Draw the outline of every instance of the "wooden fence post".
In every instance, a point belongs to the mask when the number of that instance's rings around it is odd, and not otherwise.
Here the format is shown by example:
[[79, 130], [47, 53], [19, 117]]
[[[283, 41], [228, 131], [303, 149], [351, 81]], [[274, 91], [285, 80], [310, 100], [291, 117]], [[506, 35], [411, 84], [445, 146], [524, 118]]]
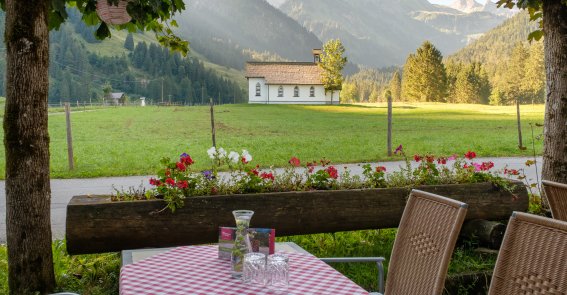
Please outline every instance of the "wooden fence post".
[[214, 118], [214, 112], [213, 105], [214, 105], [212, 96], [211, 98], [210, 96], [210, 113], [211, 121], [212, 135], [212, 139], [213, 147], [217, 148], [216, 147], [216, 136]]
[[392, 156], [392, 96], [390, 91], [388, 90], [386, 93], [388, 104], [388, 120], [387, 141], [387, 154], [388, 156]]
[[517, 117], [518, 136], [519, 144], [519, 146], [518, 146], [520, 150], [524, 150], [527, 149], [523, 146], [522, 133], [521, 127], [520, 112], [520, 102], [518, 98], [516, 99]]
[[72, 134], [71, 130], [70, 111], [70, 104], [71, 103], [67, 102], [65, 104], [66, 124], [67, 138], [68, 156], [69, 170], [74, 170], [74, 159], [73, 155]]

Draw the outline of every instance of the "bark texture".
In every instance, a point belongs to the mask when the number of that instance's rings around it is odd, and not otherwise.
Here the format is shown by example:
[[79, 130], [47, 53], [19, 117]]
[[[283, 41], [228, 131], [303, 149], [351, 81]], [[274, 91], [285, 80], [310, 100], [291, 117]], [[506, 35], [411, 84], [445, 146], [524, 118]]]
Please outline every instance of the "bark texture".
[[543, 174], [543, 179], [554, 181], [562, 183], [567, 183], [567, 5], [563, 4], [558, 0], [543, 0], [544, 31], [545, 37], [544, 43], [545, 49], [545, 57], [547, 88], [544, 135]]
[[48, 8], [50, 4], [49, 0], [32, 1], [6, 0], [6, 17], [5, 40], [7, 51], [6, 93], [7, 97], [5, 108], [4, 129], [4, 138], [6, 162], [6, 216], [10, 294], [45, 294], [52, 290], [55, 284], [51, 246], [50, 209], [49, 154], [48, 120], [47, 113], [49, 48]]

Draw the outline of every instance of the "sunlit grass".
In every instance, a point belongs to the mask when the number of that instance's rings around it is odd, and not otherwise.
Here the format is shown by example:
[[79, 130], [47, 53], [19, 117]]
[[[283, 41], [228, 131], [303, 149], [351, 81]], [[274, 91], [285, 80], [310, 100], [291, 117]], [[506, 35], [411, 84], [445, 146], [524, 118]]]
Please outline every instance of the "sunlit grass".
[[[195, 169], [207, 169], [210, 163], [205, 151], [212, 145], [210, 126], [209, 107], [117, 107], [75, 113], [71, 116], [76, 169], [68, 172], [65, 120], [64, 114], [50, 114], [49, 127], [51, 142], [51, 165], [52, 177], [86, 177], [153, 174], [162, 156], [176, 157], [183, 152], [189, 152], [196, 160]], [[400, 157], [386, 157], [387, 108], [380, 104], [372, 105], [317, 106], [277, 105], [224, 105], [215, 107], [216, 133], [217, 145], [229, 149], [237, 150], [246, 149], [250, 151], [256, 164], [284, 166], [292, 155], [306, 161], [326, 157], [336, 163], [400, 160]], [[432, 153], [438, 155], [447, 155], [474, 150], [480, 156], [528, 156], [532, 152], [518, 150], [515, 107], [497, 107], [477, 105], [419, 104], [401, 104], [395, 103], [393, 124], [393, 145], [403, 144], [406, 153]], [[543, 105], [522, 106], [524, 145], [531, 144], [529, 123], [543, 123]], [[0, 175], [4, 175], [4, 153], [0, 151]], [[537, 153], [541, 153], [541, 142], [536, 142]], [[542, 131], [538, 126], [536, 135]]]

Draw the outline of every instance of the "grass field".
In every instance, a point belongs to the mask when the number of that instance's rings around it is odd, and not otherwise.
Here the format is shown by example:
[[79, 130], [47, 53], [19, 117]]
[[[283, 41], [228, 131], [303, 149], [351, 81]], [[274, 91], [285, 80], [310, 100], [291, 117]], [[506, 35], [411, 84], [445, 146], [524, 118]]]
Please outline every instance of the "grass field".
[[[76, 170], [68, 172], [65, 124], [65, 116], [61, 113], [50, 113], [49, 128], [51, 140], [51, 161], [52, 177], [57, 178], [153, 174], [163, 156], [176, 157], [183, 152], [189, 152], [196, 160], [195, 169], [207, 169], [210, 163], [205, 150], [211, 146], [209, 107], [119, 107], [72, 113], [72, 125]], [[217, 145], [229, 150], [249, 149], [255, 164], [284, 166], [292, 155], [306, 161], [325, 157], [336, 163], [399, 160], [399, 156], [388, 158], [386, 152], [387, 109], [382, 105], [309, 106], [280, 105], [224, 105], [215, 108], [217, 136]], [[395, 105], [393, 127], [393, 145], [403, 144], [405, 150], [408, 154], [421, 153], [432, 153], [439, 155], [461, 154], [470, 149], [477, 152], [478, 156], [527, 156], [532, 152], [518, 150], [515, 108], [478, 105], [413, 104]], [[524, 145], [531, 145], [530, 129], [528, 123], [543, 123], [543, 105], [522, 106], [523, 119]], [[4, 153], [0, 151], [0, 175], [4, 175]], [[541, 142], [536, 141], [536, 151], [541, 154]], [[541, 133], [541, 128], [537, 127], [536, 133]]]

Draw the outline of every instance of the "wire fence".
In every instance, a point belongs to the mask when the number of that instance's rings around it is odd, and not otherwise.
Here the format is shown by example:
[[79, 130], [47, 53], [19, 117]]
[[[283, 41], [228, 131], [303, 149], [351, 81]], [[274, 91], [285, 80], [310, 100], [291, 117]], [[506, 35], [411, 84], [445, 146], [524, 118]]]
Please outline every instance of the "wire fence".
[[[123, 102], [100, 102], [82, 101], [76, 100], [78, 101], [68, 101], [70, 105], [71, 110], [74, 111], [89, 110], [106, 108], [129, 107], [142, 107], [146, 106], [169, 107], [194, 106], [209, 106], [210, 104], [208, 100], [206, 103], [198, 103], [187, 101], [156, 101], [150, 100], [133, 102], [129, 101]], [[58, 103], [48, 103], [49, 112], [64, 112], [65, 101], [61, 101]], [[219, 105], [219, 104], [215, 102], [215, 105]]]

